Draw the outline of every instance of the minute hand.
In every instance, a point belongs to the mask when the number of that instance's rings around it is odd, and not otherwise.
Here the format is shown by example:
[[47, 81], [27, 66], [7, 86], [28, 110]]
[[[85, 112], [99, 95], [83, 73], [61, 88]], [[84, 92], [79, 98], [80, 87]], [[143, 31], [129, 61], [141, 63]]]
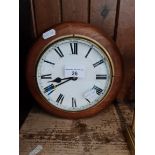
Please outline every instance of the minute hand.
[[69, 80], [67, 79], [76, 80], [78, 78], [76, 77], [72, 77], [62, 78], [58, 77], [53, 80], [51, 81], [47, 81], [49, 82], [54, 82], [59, 83], [63, 80]]
[[[54, 86], [55, 88], [71, 80], [75, 80], [74, 78], [69, 78], [69, 79], [67, 79], [66, 81], [63, 82]], [[76, 80], [77, 80], [77, 79]]]
[[49, 82], [54, 82], [59, 83], [63, 80], [73, 79], [71, 78], [73, 77], [63, 78], [58, 77], [53, 80], [51, 81], [47, 81]]

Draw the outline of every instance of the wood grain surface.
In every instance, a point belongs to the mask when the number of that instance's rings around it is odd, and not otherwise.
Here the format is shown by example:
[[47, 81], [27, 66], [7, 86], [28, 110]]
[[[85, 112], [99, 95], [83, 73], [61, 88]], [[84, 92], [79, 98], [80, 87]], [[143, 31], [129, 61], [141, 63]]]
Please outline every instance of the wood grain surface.
[[91, 0], [90, 3], [90, 23], [104, 30], [109, 36], [113, 37], [114, 33], [115, 23], [116, 12], [117, 0]]
[[119, 100], [124, 100], [126, 96], [128, 96], [129, 91], [132, 90], [130, 93], [133, 93], [133, 95], [129, 95], [132, 96], [134, 98], [134, 84], [135, 66], [135, 16], [135, 1], [133, 0], [121, 0], [120, 3], [119, 17], [118, 24], [117, 35], [116, 42], [121, 53], [123, 59], [124, 73], [124, 79], [122, 88], [118, 97]]
[[130, 104], [122, 103], [120, 104], [118, 104], [120, 110], [124, 118], [127, 125], [131, 127], [133, 123], [134, 111], [133, 107], [130, 106]]
[[63, 119], [57, 118], [47, 114], [39, 108], [34, 107], [29, 114], [25, 122], [20, 131], [20, 155], [27, 155], [38, 145], [42, 145], [43, 149], [38, 155], [130, 155], [128, 148], [122, 133], [122, 130], [119, 118], [114, 106], [115, 105], [110, 105], [109, 107], [94, 117], [85, 119], [73, 120]]
[[40, 36], [43, 32], [53, 25], [61, 22], [61, 7], [60, 0], [33, 0], [33, 3], [31, 5], [33, 4], [33, 7], [30, 8], [34, 9], [32, 11], [34, 18], [33, 19], [33, 23], [35, 23], [36, 28], [34, 28], [34, 30], [36, 29], [36, 37]]
[[63, 22], [70, 21], [82, 22], [86, 22], [87, 24], [88, 20], [88, 0], [62, 0], [62, 20]]

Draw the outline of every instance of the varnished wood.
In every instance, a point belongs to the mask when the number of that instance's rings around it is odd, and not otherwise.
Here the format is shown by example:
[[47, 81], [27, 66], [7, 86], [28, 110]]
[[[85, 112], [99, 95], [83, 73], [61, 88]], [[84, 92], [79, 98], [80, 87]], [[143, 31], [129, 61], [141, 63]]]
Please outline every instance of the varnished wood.
[[[28, 85], [32, 94], [40, 105], [49, 112], [57, 115], [62, 117], [71, 118], [75, 118], [73, 119], [91, 116], [95, 114], [105, 108], [116, 96], [119, 90], [122, 80], [122, 74], [121, 61], [120, 56], [118, 50], [113, 41], [108, 38], [105, 33], [87, 24], [79, 23], [63, 23], [65, 24], [60, 24], [53, 27], [52, 28], [56, 30], [56, 35], [50, 38], [45, 40], [41, 37], [39, 39], [34, 45], [30, 51], [27, 64], [27, 77]], [[72, 34], [77, 35], [76, 34], [85, 36], [91, 38], [96, 41], [98, 42], [107, 50], [113, 64], [113, 70], [114, 70], [113, 74], [112, 83], [109, 91], [107, 96], [98, 104], [88, 109], [82, 111], [76, 112], [63, 111], [48, 103], [40, 93], [40, 92], [37, 86], [36, 79], [34, 78], [35, 74], [35, 66], [37, 65], [37, 61], [39, 57], [42, 53], [42, 49], [49, 43], [58, 38], [63, 36], [74, 35]]]
[[130, 106], [125, 103], [119, 103], [121, 104], [115, 103], [114, 102], [118, 116], [121, 121], [121, 123], [123, 134], [126, 139], [131, 155], [134, 155], [135, 151], [135, 138], [134, 134], [135, 132], [133, 128], [132, 127], [133, 123], [134, 109]]
[[97, 26], [105, 31], [109, 36], [113, 37], [114, 33], [115, 21], [116, 16], [116, 12], [117, 0], [91, 0], [90, 3], [90, 23], [96, 26]]
[[[124, 100], [125, 98], [126, 97], [130, 95], [128, 94], [130, 89], [131, 89], [131, 85], [133, 85], [135, 72], [134, 64], [135, 60], [135, 20], [134, 16], [135, 14], [135, 1], [133, 0], [121, 0], [120, 3], [119, 18], [118, 22], [118, 26], [117, 33], [116, 42], [121, 53], [123, 60], [124, 74], [124, 78], [123, 85], [118, 97], [119, 100]], [[134, 93], [134, 88], [133, 86], [132, 89], [133, 91], [130, 93]], [[132, 95], [129, 96], [132, 96], [133, 96], [134, 99], [134, 94]]]
[[133, 115], [132, 123], [131, 128], [134, 135], [135, 133], [135, 111]]
[[87, 24], [88, 20], [88, 0], [62, 0], [62, 20], [63, 22], [70, 21], [82, 22], [86, 22]]
[[32, 21], [33, 33], [33, 37], [36, 38], [37, 38], [37, 35], [36, 22], [34, 8], [34, 0], [30, 0], [31, 14]]
[[132, 131], [131, 126], [130, 128], [129, 126], [125, 128], [124, 134], [128, 144], [129, 149], [131, 153], [131, 155], [135, 155], [135, 137]]
[[[36, 36], [40, 36], [43, 32], [53, 25], [61, 22], [61, 13], [60, 0], [33, 0], [33, 4], [34, 4], [32, 12], [34, 15], [36, 26]], [[34, 30], [35, 32], [35, 27]]]

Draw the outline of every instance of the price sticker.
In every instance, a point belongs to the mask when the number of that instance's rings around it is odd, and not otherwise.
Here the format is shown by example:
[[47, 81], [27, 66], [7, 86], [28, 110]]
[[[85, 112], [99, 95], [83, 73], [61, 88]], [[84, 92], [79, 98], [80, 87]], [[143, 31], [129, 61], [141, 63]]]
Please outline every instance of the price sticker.
[[65, 72], [65, 77], [73, 77], [84, 78], [85, 76], [85, 70], [84, 66], [78, 65], [66, 65], [64, 70]]
[[50, 29], [52, 30], [46, 31], [46, 32], [42, 34], [43, 39], [47, 39], [55, 35], [56, 35], [56, 31], [54, 29]]
[[32, 150], [29, 154], [30, 155], [35, 155], [39, 153], [43, 148], [41, 145], [38, 145], [37, 147]]
[[96, 90], [92, 88], [93, 89], [91, 89], [84, 94], [84, 99], [85, 97], [88, 101], [92, 102], [98, 98], [98, 95], [96, 94]]

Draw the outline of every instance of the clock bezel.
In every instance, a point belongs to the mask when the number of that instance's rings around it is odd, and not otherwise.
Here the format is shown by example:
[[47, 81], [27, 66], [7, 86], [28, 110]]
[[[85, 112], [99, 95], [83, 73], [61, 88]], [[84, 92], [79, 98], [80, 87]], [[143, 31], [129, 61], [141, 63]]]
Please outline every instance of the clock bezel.
[[[66, 118], [70, 118], [74, 119], [86, 117], [91, 116], [95, 114], [103, 109], [113, 100], [117, 93], [118, 89], [116, 86], [120, 86], [120, 81], [122, 73], [121, 65], [121, 61], [118, 50], [116, 47], [112, 49], [117, 53], [111, 55], [111, 52], [103, 46], [99, 40], [98, 42], [98, 37], [105, 38], [108, 39], [103, 34], [99, 32], [97, 36], [97, 37], [93, 36], [93, 32], [98, 32], [98, 30], [93, 27], [87, 25], [88, 24], [71, 23], [65, 23], [63, 24], [57, 25], [55, 28], [56, 32], [58, 32], [57, 29], [61, 30], [62, 32], [59, 31], [59, 33], [52, 37], [45, 40], [41, 37], [39, 39], [36, 43], [32, 48], [28, 57], [27, 66], [27, 79], [29, 88], [32, 94], [39, 104], [47, 111], [58, 116]], [[75, 37], [84, 39], [91, 42], [104, 51], [105, 54], [108, 59], [110, 65], [110, 69], [112, 73], [111, 82], [106, 94], [99, 102], [87, 109], [86, 109], [79, 111], [69, 111], [58, 108], [47, 101], [40, 91], [38, 87], [37, 81], [35, 77], [36, 73], [36, 68], [41, 56], [44, 52], [46, 48], [50, 45], [58, 41], [58, 40], [62, 40], [66, 38], [72, 38], [70, 37]], [[77, 27], [84, 28], [87, 33], [86, 25], [90, 29], [91, 27], [91, 33], [87, 34], [83, 34], [83, 29], [77, 32], [74, 31], [76, 31], [75, 27]], [[109, 47], [111, 47], [115, 44], [108, 40], [107, 39], [109, 45], [110, 42], [111, 46]], [[115, 67], [116, 61], [119, 65], [119, 69]], [[65, 33], [64, 34], [64, 30], [70, 30], [70, 32], [65, 31]], [[64, 27], [68, 25], [69, 24], [70, 27]], [[61, 26], [63, 26], [62, 30]]]

